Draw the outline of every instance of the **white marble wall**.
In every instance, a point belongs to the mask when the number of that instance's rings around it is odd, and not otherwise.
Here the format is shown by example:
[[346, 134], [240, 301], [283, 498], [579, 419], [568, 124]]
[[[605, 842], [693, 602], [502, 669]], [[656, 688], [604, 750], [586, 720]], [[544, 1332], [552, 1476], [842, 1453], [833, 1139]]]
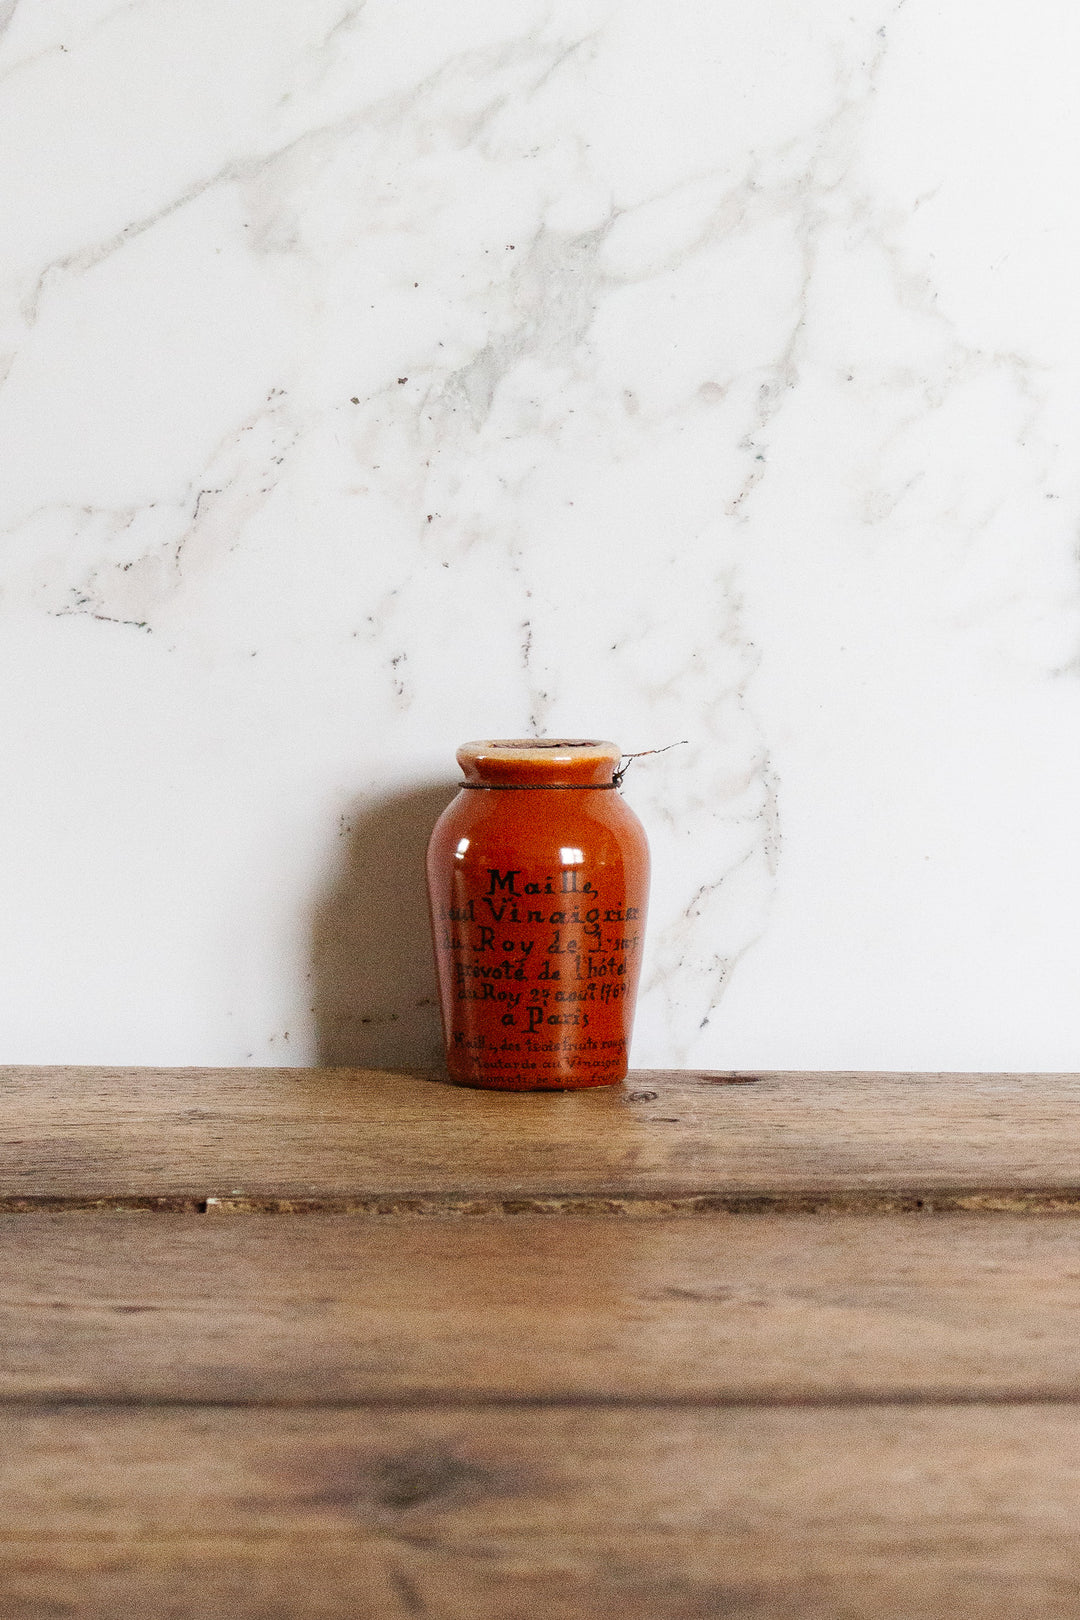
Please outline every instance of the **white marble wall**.
[[625, 790], [651, 831], [655, 857], [654, 921], [634, 1062], [707, 1066], [1080, 1068], [1080, 322], [1075, 311], [1080, 209], [1074, 176], [1080, 12], [1062, 0], [991, 9], [972, 0], [453, 0], [4, 0], [0, 15], [0, 728], [0, 1061], [191, 1063], [426, 1060], [435, 1032], [417, 858], [463, 737], [539, 733], [611, 736], [629, 749], [689, 745], [632, 767]]

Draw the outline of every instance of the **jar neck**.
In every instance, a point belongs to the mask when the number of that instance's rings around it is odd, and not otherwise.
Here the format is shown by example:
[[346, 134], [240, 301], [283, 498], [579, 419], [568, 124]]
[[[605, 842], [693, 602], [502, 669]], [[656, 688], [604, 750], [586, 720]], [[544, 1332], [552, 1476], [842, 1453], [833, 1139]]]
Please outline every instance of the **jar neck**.
[[593, 792], [614, 791], [616, 783], [573, 784], [559, 783], [503, 783], [463, 782], [459, 784], [460, 790], [493, 791], [548, 791]]
[[488, 740], [463, 744], [457, 751], [457, 759], [465, 778], [463, 788], [503, 791], [611, 790], [617, 785], [615, 779], [621, 754], [619, 747], [611, 742], [582, 739], [531, 739]]

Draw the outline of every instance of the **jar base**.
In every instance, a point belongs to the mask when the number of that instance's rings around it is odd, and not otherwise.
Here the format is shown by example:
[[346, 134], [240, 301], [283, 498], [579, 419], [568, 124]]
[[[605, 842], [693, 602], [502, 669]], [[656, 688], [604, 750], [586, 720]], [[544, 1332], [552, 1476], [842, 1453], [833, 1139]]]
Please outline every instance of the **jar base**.
[[627, 1077], [626, 1073], [600, 1078], [579, 1078], [560, 1080], [521, 1080], [506, 1078], [497, 1079], [474, 1076], [459, 1076], [445, 1069], [439, 1077], [455, 1085], [476, 1089], [523, 1092], [538, 1091], [564, 1091], [601, 1088], [623, 1083]]

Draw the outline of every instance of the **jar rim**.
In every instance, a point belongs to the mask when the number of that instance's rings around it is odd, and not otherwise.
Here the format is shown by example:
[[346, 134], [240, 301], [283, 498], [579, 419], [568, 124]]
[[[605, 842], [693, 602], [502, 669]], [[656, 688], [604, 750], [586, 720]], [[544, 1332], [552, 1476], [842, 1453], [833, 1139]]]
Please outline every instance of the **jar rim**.
[[508, 738], [464, 742], [457, 750], [457, 760], [465, 775], [467, 783], [495, 784], [519, 781], [523, 785], [562, 785], [611, 786], [621, 757], [619, 745], [604, 740], [573, 738]]

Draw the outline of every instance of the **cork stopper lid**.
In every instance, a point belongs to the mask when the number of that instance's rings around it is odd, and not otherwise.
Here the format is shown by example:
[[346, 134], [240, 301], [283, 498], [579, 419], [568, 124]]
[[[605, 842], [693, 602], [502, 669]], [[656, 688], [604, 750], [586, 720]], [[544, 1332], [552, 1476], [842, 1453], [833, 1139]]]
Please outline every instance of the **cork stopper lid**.
[[475, 741], [461, 744], [456, 755], [468, 786], [543, 787], [612, 787], [622, 751], [616, 744], [602, 740], [526, 738]]

